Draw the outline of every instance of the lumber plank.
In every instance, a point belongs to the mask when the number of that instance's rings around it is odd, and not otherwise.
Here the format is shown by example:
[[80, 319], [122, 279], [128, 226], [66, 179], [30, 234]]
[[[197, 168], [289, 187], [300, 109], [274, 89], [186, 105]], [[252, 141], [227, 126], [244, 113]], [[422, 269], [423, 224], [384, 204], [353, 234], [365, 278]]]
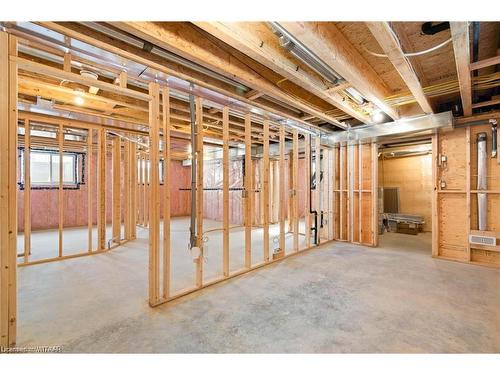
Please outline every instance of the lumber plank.
[[472, 115], [472, 94], [470, 62], [470, 48], [469, 27], [468, 22], [450, 22], [450, 28], [452, 39], [456, 65], [463, 110], [464, 116], [468, 116]]

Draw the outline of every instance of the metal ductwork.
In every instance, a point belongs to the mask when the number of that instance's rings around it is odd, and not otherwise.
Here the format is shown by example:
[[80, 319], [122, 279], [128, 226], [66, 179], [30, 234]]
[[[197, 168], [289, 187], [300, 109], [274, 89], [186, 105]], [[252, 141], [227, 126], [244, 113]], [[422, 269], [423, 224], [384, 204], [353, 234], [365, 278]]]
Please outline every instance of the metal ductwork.
[[299, 41], [277, 22], [269, 22], [273, 31], [279, 38], [281, 46], [290, 52], [298, 59], [313, 69], [331, 84], [336, 85], [344, 81], [343, 77], [340, 75], [327, 64], [323, 62], [320, 58], [311, 51]]
[[376, 141], [384, 137], [429, 132], [439, 128], [451, 128], [453, 125], [453, 117], [451, 112], [442, 112], [444, 113], [426, 115], [408, 118], [380, 124], [372, 125], [359, 126], [324, 137], [327, 141], [327, 143], [333, 145], [340, 142], [351, 142], [356, 143], [360, 141]]
[[[486, 133], [479, 133], [477, 136], [477, 169], [478, 167], [477, 175], [477, 190], [487, 190], [487, 137]], [[478, 225], [478, 230], [485, 231], [487, 227], [487, 193], [477, 193]]]
[[422, 33], [426, 35], [434, 35], [450, 28], [450, 23], [448, 22], [432, 23], [434, 22], [426, 22], [422, 24], [421, 29]]

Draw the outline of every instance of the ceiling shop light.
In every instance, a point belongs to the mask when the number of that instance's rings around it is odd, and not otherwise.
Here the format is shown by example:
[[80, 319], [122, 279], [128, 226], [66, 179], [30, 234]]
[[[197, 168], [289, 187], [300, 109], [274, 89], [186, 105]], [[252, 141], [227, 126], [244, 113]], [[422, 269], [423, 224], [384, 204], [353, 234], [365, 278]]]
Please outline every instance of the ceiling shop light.
[[349, 97], [355, 102], [359, 105], [363, 105], [367, 103], [367, 100], [353, 87], [349, 87], [344, 90]]
[[340, 75], [299, 41], [277, 22], [269, 22], [273, 31], [279, 38], [281, 46], [283, 47], [291, 53], [302, 62], [314, 70], [330, 83], [336, 85], [344, 81], [343, 77]]
[[[210, 76], [222, 82], [224, 82], [236, 88], [240, 93], [248, 92], [250, 89], [238, 82], [206, 68], [201, 65], [197, 64], [158, 46], [148, 43], [148, 45], [151, 49], [149, 52], [166, 59], [172, 62], [177, 63], [191, 69]], [[97, 22], [82, 22], [80, 23], [92, 29], [100, 32], [122, 41], [128, 44], [138, 48], [144, 49], [145, 45], [147, 42], [134, 36], [111, 27], [105, 24]]]

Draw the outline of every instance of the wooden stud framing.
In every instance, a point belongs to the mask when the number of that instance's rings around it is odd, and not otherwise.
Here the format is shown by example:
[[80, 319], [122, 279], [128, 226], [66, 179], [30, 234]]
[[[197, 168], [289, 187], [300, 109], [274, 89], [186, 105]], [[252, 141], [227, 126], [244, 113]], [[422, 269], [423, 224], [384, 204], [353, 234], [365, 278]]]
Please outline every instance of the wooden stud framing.
[[285, 151], [284, 153], [285, 145], [285, 135], [284, 128], [282, 125], [279, 130], [279, 203], [279, 247], [281, 251], [285, 252], [285, 199], [286, 201], [285, 192]]
[[292, 233], [293, 231], [293, 191], [293, 133], [292, 135], [292, 148], [288, 154], [288, 180], [286, 189], [287, 191], [287, 229], [287, 233]]
[[291, 205], [292, 212], [291, 216], [293, 224], [292, 230], [293, 232], [293, 251], [296, 252], [299, 250], [299, 228], [298, 205], [298, 197], [297, 193], [298, 177], [298, 161], [299, 163], [298, 146], [299, 141], [298, 138], [298, 131], [293, 129], [293, 138], [292, 153], [291, 157], [292, 161], [292, 188], [291, 195], [292, 207]]
[[320, 227], [320, 220], [322, 207], [321, 206], [321, 139], [319, 135], [315, 139], [315, 164], [316, 186], [314, 198], [314, 209], [317, 213], [317, 218], [316, 235], [317, 241], [316, 245], [319, 245], [321, 242]]
[[60, 124], [58, 133], [59, 153], [59, 173], [58, 196], [58, 209], [59, 217], [58, 221], [59, 225], [58, 232], [58, 241], [59, 247], [58, 252], [58, 256], [61, 257], [63, 256], [63, 230], [64, 198], [64, 192], [63, 185], [64, 181], [63, 174], [63, 163], [64, 141], [64, 129], [62, 124]]
[[203, 112], [202, 99], [198, 96], [195, 101], [196, 107], [196, 161], [197, 165], [196, 198], [197, 203], [196, 210], [196, 222], [197, 228], [196, 232], [197, 236], [197, 246], [200, 250], [199, 256], [196, 260], [196, 287], [202, 287], [203, 283], [203, 265], [204, 261], [203, 246], [203, 226], [204, 182], [203, 159], [204, 159], [203, 130]]
[[[229, 108], [224, 106], [223, 111], [223, 272], [224, 276], [229, 276], [229, 203]], [[245, 231], [245, 263], [246, 265], [247, 235]], [[248, 223], [244, 224], [248, 226]]]
[[371, 145], [371, 188], [372, 210], [372, 229], [371, 227], [372, 235], [372, 246], [378, 246], [378, 145], [375, 141]]
[[437, 132], [432, 137], [432, 200], [432, 256], [436, 258], [439, 254], [439, 227], [438, 196], [438, 159], [439, 147], [438, 142], [439, 140]]
[[305, 141], [305, 176], [306, 180], [305, 187], [305, 207], [304, 211], [305, 219], [305, 246], [306, 248], [310, 247], [311, 239], [311, 217], [310, 213], [311, 197], [311, 156], [311, 136], [306, 134]]
[[7, 347], [16, 345], [17, 295], [16, 275], [17, 249], [17, 157], [17, 66], [15, 62], [9, 61], [9, 55], [17, 56], [17, 38], [0, 31], [0, 128], [1, 132], [0, 143], [0, 208], [2, 213], [0, 217], [0, 345]]
[[137, 163], [137, 147], [135, 143], [130, 143], [130, 157], [131, 183], [130, 190], [131, 188], [130, 206], [131, 210], [130, 213], [131, 217], [130, 220], [131, 224], [130, 231], [130, 239], [136, 239], [136, 234], [137, 214], [138, 216], [137, 207], [137, 170], [138, 172]]
[[121, 164], [121, 139], [117, 136], [112, 139], [112, 241], [116, 243], [120, 243], [121, 233], [121, 170], [120, 172]]
[[250, 268], [251, 266], [251, 252], [252, 234], [253, 202], [253, 192], [252, 186], [253, 182], [252, 169], [252, 157], [251, 153], [252, 148], [251, 129], [251, 119], [250, 114], [246, 114], [245, 119], [245, 172], [244, 181], [245, 195], [244, 199], [245, 204], [244, 208], [245, 218], [245, 267]]
[[263, 243], [264, 262], [269, 262], [269, 211], [270, 207], [269, 202], [270, 197], [269, 190], [270, 169], [269, 160], [269, 124], [268, 120], [264, 120], [263, 131], [263, 199]]
[[164, 191], [163, 220], [163, 298], [170, 298], [171, 256], [170, 233], [171, 227], [170, 223], [171, 217], [171, 196], [170, 192], [171, 178], [171, 139], [170, 130], [171, 126], [170, 121], [170, 94], [168, 86], [162, 89], [163, 129], [163, 157], [163, 172], [164, 180], [163, 187]]
[[123, 192], [123, 210], [124, 232], [124, 237], [126, 240], [130, 240], [131, 222], [131, 217], [130, 213], [131, 209], [131, 190], [130, 151], [131, 142], [127, 140], [124, 140], [123, 147], [123, 179], [124, 183]]
[[97, 225], [98, 243], [97, 250], [104, 250], [106, 247], [106, 219], [105, 212], [106, 198], [105, 200], [106, 192], [106, 131], [103, 127], [98, 133], [97, 178]]
[[159, 187], [159, 145], [160, 123], [160, 95], [158, 83], [151, 82], [149, 85], [149, 94], [152, 99], [149, 104], [149, 118], [150, 160], [149, 177], [150, 188], [149, 211], [149, 300], [150, 304], [154, 304], [158, 302], [160, 293], [159, 291], [160, 285], [160, 248], [159, 244], [160, 236], [160, 210]]
[[88, 129], [87, 142], [87, 199], [87, 216], [88, 238], [88, 252], [92, 252], [93, 248], [93, 206], [92, 183], [92, 178], [93, 170], [92, 166], [93, 162], [93, 129]]
[[362, 240], [363, 223], [362, 218], [363, 217], [362, 212], [362, 208], [363, 186], [363, 146], [361, 142], [358, 142], [357, 148], [358, 154], [358, 172], [357, 181], [358, 203], [357, 201], [358, 206], [357, 221], [358, 231], [357, 236], [358, 234], [358, 240], [361, 244]]
[[345, 154], [346, 146], [341, 144], [339, 146], [339, 164], [340, 162], [339, 169], [340, 169], [339, 173], [339, 179], [340, 201], [340, 209], [339, 220], [340, 224], [339, 231], [339, 238], [342, 240], [346, 240], [345, 236], [346, 234], [344, 230], [345, 214], [344, 204], [345, 198], [344, 194], [345, 186], [344, 174], [345, 166]]
[[[470, 127], [466, 127], [466, 135], [465, 166], [465, 179], [466, 201], [466, 223], [467, 237], [468, 239], [471, 228], [471, 165], [471, 131]], [[471, 259], [471, 246], [469, 241], [467, 241], [467, 250], [466, 248], [467, 256], [467, 260], [470, 261]]]
[[30, 120], [26, 120], [24, 124], [25, 133], [24, 140], [25, 144], [24, 145], [24, 262], [28, 262], [28, 259], [31, 252], [31, 173], [30, 169], [31, 151], [31, 131]]
[[334, 211], [335, 205], [335, 191], [334, 193], [335, 185], [334, 162], [335, 149], [329, 149], [328, 152], [328, 224], [327, 222], [328, 228], [328, 240], [334, 240], [334, 219], [335, 215]]

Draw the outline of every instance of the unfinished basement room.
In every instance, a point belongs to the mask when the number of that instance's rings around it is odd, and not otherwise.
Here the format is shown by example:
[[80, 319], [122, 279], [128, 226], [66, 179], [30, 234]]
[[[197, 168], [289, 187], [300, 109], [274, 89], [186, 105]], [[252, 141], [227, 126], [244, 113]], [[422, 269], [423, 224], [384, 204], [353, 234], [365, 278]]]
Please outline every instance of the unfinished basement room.
[[209, 21], [1, 21], [0, 28], [0, 197], [1, 201], [0, 312], [2, 353], [52, 352], [75, 353], [500, 353], [500, 157], [498, 153], [500, 106], [500, 22], [485, 21], [329, 22], [298, 21], [222, 22]]

